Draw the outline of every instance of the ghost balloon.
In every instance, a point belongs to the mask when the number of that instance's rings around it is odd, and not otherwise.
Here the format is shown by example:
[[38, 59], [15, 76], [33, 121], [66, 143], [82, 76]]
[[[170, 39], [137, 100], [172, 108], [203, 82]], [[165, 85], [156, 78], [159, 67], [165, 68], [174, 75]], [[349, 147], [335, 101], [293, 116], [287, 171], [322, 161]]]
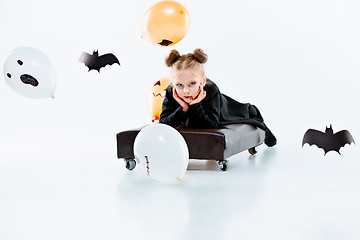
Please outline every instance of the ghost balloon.
[[56, 79], [56, 71], [50, 60], [45, 53], [35, 48], [29, 47], [20, 47], [13, 50], [6, 59], [3, 67], [4, 79], [13, 90], [23, 96], [31, 98], [44, 98], [53, 97], [56, 87], [57, 80]]
[[134, 155], [137, 162], [148, 176], [149, 176], [156, 180], [166, 184], [171, 184], [179, 182], [183, 177], [186, 171], [188, 164], [189, 154], [186, 142], [179, 132], [170, 126], [161, 123], [159, 124], [151, 124], [142, 129], [138, 134], [134, 142]]

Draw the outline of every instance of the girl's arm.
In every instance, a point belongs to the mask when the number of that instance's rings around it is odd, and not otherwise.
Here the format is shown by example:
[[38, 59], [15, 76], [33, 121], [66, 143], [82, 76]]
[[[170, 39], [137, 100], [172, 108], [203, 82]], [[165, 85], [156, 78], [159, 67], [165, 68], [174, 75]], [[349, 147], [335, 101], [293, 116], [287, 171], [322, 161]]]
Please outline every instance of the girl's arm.
[[166, 91], [166, 95], [162, 106], [162, 113], [161, 113], [159, 122], [162, 123], [169, 125], [175, 128], [181, 124], [185, 118], [186, 113], [183, 110], [182, 106], [175, 100], [173, 96], [172, 88], [173, 87], [169, 86]]
[[204, 99], [198, 103], [189, 106], [188, 114], [189, 118], [189, 125], [194, 127], [201, 128], [218, 128], [219, 124], [220, 112], [220, 107], [221, 95], [219, 91], [216, 91], [211, 93]]

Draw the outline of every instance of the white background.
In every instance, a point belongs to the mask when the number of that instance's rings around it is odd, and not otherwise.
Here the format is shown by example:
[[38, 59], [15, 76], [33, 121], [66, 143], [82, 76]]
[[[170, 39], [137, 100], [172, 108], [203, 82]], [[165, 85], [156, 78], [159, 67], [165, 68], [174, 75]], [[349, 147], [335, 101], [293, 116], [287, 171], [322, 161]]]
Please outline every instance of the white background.
[[[347, 145], [341, 149], [341, 155], [330, 151], [325, 157], [322, 150], [314, 146], [301, 148], [302, 137], [308, 128], [323, 130], [331, 124], [335, 132], [344, 129], [349, 130], [358, 143], [360, 134], [359, 120], [360, 38], [360, 3], [355, 0], [319, 0], [287, 1], [283, 0], [223, 1], [179, 1], [190, 11], [191, 27], [186, 37], [176, 45], [169, 47], [154, 46], [141, 38], [142, 17], [147, 9], [158, 1], [109, 1], [80, 1], [0, 0], [1, 65], [11, 50], [21, 46], [36, 47], [48, 55], [57, 69], [58, 85], [54, 99], [37, 100], [25, 98], [12, 91], [1, 75], [0, 93], [0, 239], [119, 239], [123, 237], [130, 239], [260, 239], [268, 238], [293, 239], [358, 239], [360, 235], [356, 229], [360, 212], [360, 168], [357, 145]], [[207, 77], [216, 82], [222, 92], [242, 102], [251, 102], [259, 108], [267, 124], [279, 140], [275, 148], [260, 147], [257, 157], [250, 157], [245, 152], [230, 158], [229, 171], [221, 173], [212, 162], [193, 162], [182, 183], [176, 186], [164, 186], [147, 178], [138, 167], [130, 173], [116, 157], [116, 133], [150, 123], [151, 119], [146, 110], [145, 97], [149, 85], [170, 72], [164, 65], [164, 59], [172, 48], [184, 53], [191, 52], [200, 46], [210, 57], [206, 65]], [[114, 65], [90, 72], [77, 60], [83, 51], [90, 52], [99, 49], [99, 54], [112, 53], [119, 59], [121, 66]]]

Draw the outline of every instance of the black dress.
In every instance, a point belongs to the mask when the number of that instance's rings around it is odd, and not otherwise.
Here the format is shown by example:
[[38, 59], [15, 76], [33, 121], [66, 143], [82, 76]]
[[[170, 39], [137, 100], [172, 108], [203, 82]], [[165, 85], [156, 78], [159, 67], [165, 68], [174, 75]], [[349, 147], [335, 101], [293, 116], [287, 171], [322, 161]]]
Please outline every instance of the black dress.
[[218, 128], [222, 125], [234, 123], [244, 123], [253, 125], [265, 131], [265, 139], [264, 141], [267, 146], [274, 146], [277, 140], [265, 124], [260, 112], [257, 107], [249, 103], [241, 103], [225, 95], [220, 93], [220, 91], [215, 83], [208, 79], [204, 87], [204, 91], [206, 91], [206, 97], [200, 102], [193, 105], [189, 105], [189, 110], [185, 113], [180, 105], [173, 97], [173, 91], [171, 83], [166, 90], [166, 95], [163, 104], [159, 122], [169, 125], [175, 128], [180, 125], [184, 125], [188, 127], [199, 128]]

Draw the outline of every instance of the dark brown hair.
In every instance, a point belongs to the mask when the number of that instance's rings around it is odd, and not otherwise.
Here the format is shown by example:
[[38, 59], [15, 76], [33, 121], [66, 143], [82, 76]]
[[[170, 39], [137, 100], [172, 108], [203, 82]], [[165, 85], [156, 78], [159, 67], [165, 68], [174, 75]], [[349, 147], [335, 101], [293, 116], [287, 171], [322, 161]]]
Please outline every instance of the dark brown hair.
[[173, 74], [174, 72], [175, 71], [188, 70], [198, 71], [201, 75], [205, 75], [204, 70], [203, 64], [208, 61], [208, 56], [206, 55], [202, 49], [197, 48], [191, 53], [186, 54], [182, 55], [176, 50], [172, 50], [169, 55], [165, 58], [165, 63], [169, 68], [170, 66]]

